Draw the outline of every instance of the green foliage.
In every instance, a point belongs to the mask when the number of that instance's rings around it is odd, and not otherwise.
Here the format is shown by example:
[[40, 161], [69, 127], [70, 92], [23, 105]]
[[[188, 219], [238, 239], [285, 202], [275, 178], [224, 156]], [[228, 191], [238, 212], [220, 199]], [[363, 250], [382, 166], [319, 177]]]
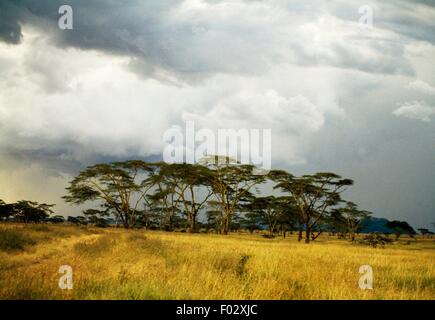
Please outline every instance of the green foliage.
[[334, 173], [316, 173], [312, 175], [304, 175], [301, 177], [296, 177], [281, 170], [279, 171], [271, 171], [268, 176], [277, 183], [274, 188], [291, 194], [292, 197], [298, 210], [300, 224], [304, 225], [305, 233], [305, 242], [309, 244], [310, 238], [315, 239], [318, 235], [313, 237], [313, 232], [320, 223], [324, 221], [329, 213], [329, 209], [339, 204], [342, 200], [340, 194], [349, 186], [353, 185], [352, 179], [344, 179]]
[[52, 210], [53, 204], [46, 204], [44, 203], [40, 204], [34, 201], [21, 200], [15, 203], [5, 204], [2, 200], [0, 203], [0, 218], [7, 219], [13, 217], [15, 221], [27, 223], [34, 222], [42, 222], [46, 220], [53, 211]]
[[406, 221], [402, 221], [392, 220], [394, 221], [389, 221], [386, 225], [386, 227], [392, 229], [396, 235], [397, 236], [403, 234], [414, 235], [417, 233], [416, 232]]
[[[272, 170], [266, 175], [258, 173], [255, 166], [242, 164], [228, 157], [211, 155], [205, 157], [197, 164], [175, 163], [148, 163], [138, 160], [99, 164], [89, 167], [72, 180], [67, 188], [68, 194], [63, 197], [66, 202], [79, 205], [89, 201], [98, 206], [84, 211], [85, 219], [68, 218], [69, 222], [77, 224], [91, 223], [95, 225], [105, 226], [108, 217], [113, 217], [117, 225], [122, 225], [126, 228], [141, 227], [171, 231], [182, 228], [190, 232], [196, 232], [201, 226], [198, 217], [202, 211], [207, 215], [207, 227], [225, 235], [231, 230], [245, 228], [251, 231], [267, 226], [269, 233], [282, 232], [284, 236], [286, 231], [296, 229], [305, 234], [305, 242], [309, 242], [317, 238], [321, 232], [329, 229], [339, 233], [345, 238], [348, 234], [354, 240], [361, 221], [371, 213], [359, 209], [356, 204], [343, 200], [341, 195], [349, 186], [353, 185], [353, 181], [330, 172], [322, 172], [297, 177], [283, 170]], [[274, 189], [283, 192], [286, 196], [277, 196], [273, 194], [259, 196], [259, 186], [268, 180], [275, 183]], [[396, 234], [404, 232], [414, 234], [411, 227], [404, 222], [399, 222]]]
[[139, 203], [143, 200], [146, 193], [151, 186], [146, 183], [146, 179], [140, 180], [142, 176], [151, 173], [156, 165], [137, 160], [130, 160], [132, 161], [118, 162], [107, 164], [99, 164], [89, 167], [72, 180], [67, 188], [69, 194], [63, 197], [65, 201], [74, 204], [82, 204], [89, 201], [100, 201], [103, 210], [115, 215], [116, 221], [120, 220], [126, 229], [135, 225], [136, 221]]
[[424, 228], [423, 228], [419, 228], [418, 230], [423, 236], [426, 235], [432, 235], [435, 234], [428, 229]]
[[[162, 165], [159, 174], [159, 179], [158, 190], [154, 195], [154, 199], [160, 201], [162, 210], [170, 220], [172, 222], [178, 209], [178, 205], [180, 205], [182, 213], [186, 216], [189, 232], [195, 232], [197, 228], [197, 217], [201, 209], [204, 207], [208, 200], [213, 194], [211, 187], [212, 176], [212, 172], [203, 166], [195, 164], [168, 164]], [[201, 189], [203, 196], [199, 199], [198, 194]]]
[[67, 218], [67, 222], [77, 225], [87, 225], [88, 223], [88, 221], [86, 217], [82, 216], [72, 217], [74, 216], [68, 216]]
[[13, 204], [8, 204], [4, 202], [4, 201], [0, 199], [0, 220], [7, 219], [14, 214], [14, 209]]
[[255, 166], [249, 165], [241, 164], [228, 157], [218, 156], [206, 156], [200, 162], [211, 171], [211, 186], [214, 196], [212, 203], [214, 207], [219, 209], [221, 216], [216, 218], [219, 223], [218, 227], [224, 235], [229, 232], [232, 220], [240, 206], [241, 202], [252, 197], [251, 190], [255, 188], [258, 184], [263, 183], [266, 179], [266, 175], [259, 175], [255, 174]]
[[288, 196], [274, 197], [276, 196], [268, 196], [266, 197], [251, 197], [250, 201], [244, 208], [249, 212], [245, 215], [245, 219], [243, 222], [248, 225], [259, 226], [267, 226], [270, 236], [272, 236], [278, 224], [284, 229], [283, 225], [289, 227], [294, 225], [296, 212], [295, 210], [293, 198]]
[[65, 218], [63, 216], [59, 215], [54, 215], [56, 216], [53, 216], [47, 219], [49, 222], [54, 223], [63, 223], [65, 222]]
[[329, 223], [334, 227], [335, 231], [340, 232], [344, 235], [348, 233], [350, 236], [351, 241], [355, 241], [355, 234], [358, 230], [361, 222], [371, 214], [370, 212], [363, 210], [359, 210], [356, 204], [349, 201], [344, 202], [345, 205], [338, 208], [333, 209], [330, 216]]
[[127, 228], [138, 225], [148, 227], [156, 226], [162, 229], [173, 230], [180, 212], [187, 219], [187, 228], [191, 233], [197, 230], [197, 217], [201, 209], [205, 207], [211, 199], [219, 206], [222, 214], [218, 228], [224, 233], [228, 232], [236, 210], [243, 197], [249, 197], [250, 189], [264, 180], [264, 176], [257, 176], [253, 174], [254, 166], [234, 163], [207, 162], [201, 165], [184, 164], [148, 163], [141, 161], [127, 161], [107, 164], [99, 164], [89, 167], [72, 180], [67, 190], [68, 194], [63, 197], [65, 201], [74, 204], [80, 204], [90, 201], [100, 203], [102, 210], [93, 209], [84, 213], [89, 216], [113, 215], [116, 221], [121, 223]]

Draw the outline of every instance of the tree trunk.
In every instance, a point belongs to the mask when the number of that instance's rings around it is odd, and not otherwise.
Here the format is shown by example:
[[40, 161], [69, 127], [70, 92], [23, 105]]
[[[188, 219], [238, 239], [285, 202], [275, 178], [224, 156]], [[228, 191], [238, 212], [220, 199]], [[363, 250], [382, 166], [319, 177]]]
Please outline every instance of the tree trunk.
[[223, 213], [222, 222], [221, 227], [222, 225], [222, 234], [227, 235], [229, 231], [230, 219], [230, 213], [228, 212], [224, 209]]
[[223, 228], [223, 234], [226, 235], [228, 234], [229, 230], [229, 220], [226, 216], [224, 219]]
[[302, 239], [302, 232], [303, 232], [301, 228], [298, 233], [298, 241], [299, 243]]
[[311, 232], [310, 228], [307, 225], [306, 229], [305, 238], [305, 242], [307, 245], [310, 241], [310, 238]]
[[192, 214], [189, 219], [190, 220], [189, 223], [189, 233], [194, 233], [194, 232], [196, 228], [195, 220], [196, 220], [194, 216]]
[[168, 223], [170, 231], [173, 231], [173, 217], [171, 214], [169, 218], [169, 223]]

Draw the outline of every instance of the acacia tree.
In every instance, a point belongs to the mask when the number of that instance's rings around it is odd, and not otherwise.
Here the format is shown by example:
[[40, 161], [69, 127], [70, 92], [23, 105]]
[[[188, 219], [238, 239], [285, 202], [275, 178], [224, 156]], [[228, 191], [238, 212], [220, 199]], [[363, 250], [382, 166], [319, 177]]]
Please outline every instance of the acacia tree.
[[247, 208], [250, 212], [246, 214], [248, 220], [253, 221], [258, 220], [262, 225], [267, 225], [270, 236], [272, 236], [277, 225], [279, 221], [283, 219], [285, 213], [289, 207], [289, 202], [291, 201], [291, 197], [282, 197], [269, 196], [265, 197], [254, 197], [248, 205]]
[[115, 216], [116, 222], [120, 220], [125, 228], [129, 228], [135, 225], [137, 217], [138, 209], [139, 205], [144, 199], [151, 186], [137, 180], [142, 176], [148, 173], [152, 170], [153, 164], [148, 164], [139, 160], [131, 160], [133, 161], [120, 162], [105, 164], [99, 164], [89, 167], [72, 180], [67, 188], [68, 195], [63, 197], [66, 202], [77, 204], [82, 204], [88, 201], [99, 201], [101, 206], [112, 211]]
[[330, 232], [331, 230], [334, 236], [337, 232], [339, 238], [345, 238], [347, 234], [348, 229], [346, 220], [338, 209], [335, 209], [331, 210], [330, 214], [326, 219], [326, 221], [330, 228]]
[[424, 228], [418, 228], [417, 230], [420, 232], [423, 237], [426, 235], [430, 236], [431, 235], [434, 233], [429, 230], [430, 229]]
[[305, 243], [309, 243], [310, 239], [315, 240], [321, 234], [322, 230], [318, 230], [317, 236], [314, 233], [319, 223], [328, 215], [330, 208], [340, 203], [341, 199], [340, 194], [349, 186], [353, 184], [353, 181], [349, 179], [342, 179], [339, 175], [332, 173], [318, 173], [311, 175], [305, 175], [301, 177], [296, 177], [284, 171], [271, 171], [269, 175], [277, 183], [274, 188], [291, 194], [298, 209], [299, 218], [305, 229]]
[[405, 221], [402, 221], [394, 220], [386, 223], [386, 227], [392, 229], [396, 236], [396, 240], [397, 242], [402, 234], [406, 234], [412, 237], [416, 234], [415, 230]]
[[260, 216], [258, 214], [254, 213], [244, 215], [240, 220], [241, 227], [248, 230], [251, 235], [255, 230], [261, 229], [262, 225], [262, 220]]
[[355, 235], [358, 229], [361, 222], [372, 213], [364, 210], [359, 210], [356, 204], [349, 201], [345, 201], [345, 206], [335, 209], [334, 212], [336, 215], [336, 219], [341, 220], [345, 228], [345, 232], [349, 233], [349, 236], [352, 242], [355, 241]]
[[109, 217], [111, 215], [111, 211], [109, 207], [104, 210], [90, 209], [83, 210], [83, 214], [86, 219], [88, 222], [93, 224], [96, 226], [106, 226], [107, 222], [105, 218]]
[[216, 156], [207, 156], [200, 160], [200, 163], [211, 170], [210, 179], [210, 185], [212, 189], [214, 197], [212, 203], [220, 207], [221, 216], [219, 219], [220, 223], [219, 228], [221, 233], [228, 234], [232, 220], [243, 198], [247, 198], [251, 196], [250, 190], [255, 186], [265, 181], [265, 175], [254, 175], [255, 166], [251, 165], [241, 164], [229, 157]]
[[47, 219], [50, 222], [56, 224], [64, 223], [65, 221], [65, 217], [60, 215], [54, 215], [56, 216], [52, 216]]
[[13, 204], [8, 204], [4, 202], [4, 201], [0, 199], [0, 220], [6, 219], [4, 220], [6, 220], [11, 216], [14, 214], [14, 209]]
[[155, 190], [152, 194], [148, 196], [148, 199], [146, 207], [143, 212], [142, 219], [146, 227], [147, 226], [154, 222], [158, 225], [160, 229], [165, 229], [169, 231], [173, 229], [176, 216], [179, 211], [178, 205], [175, 194], [171, 189], [163, 187], [161, 183], [158, 183]]
[[67, 222], [77, 225], [87, 225], [88, 223], [87, 218], [83, 216], [78, 216], [76, 217], [70, 216], [67, 217]]
[[[163, 178], [163, 183], [165, 186], [166, 190], [171, 190], [172, 196], [175, 194], [177, 197], [176, 202], [182, 204], [183, 212], [186, 216], [188, 225], [188, 231], [193, 233], [196, 229], [196, 224], [198, 215], [200, 211], [205, 205], [213, 193], [211, 186], [212, 177], [211, 172], [208, 168], [197, 164], [187, 164], [170, 164], [163, 167], [160, 173]], [[203, 194], [200, 201], [199, 193]]]
[[282, 199], [282, 203], [283, 209], [278, 216], [277, 224], [280, 231], [281, 231], [284, 238], [286, 237], [286, 232], [295, 230], [300, 224], [299, 220], [298, 211], [293, 199], [290, 195], [290, 197], [279, 197]]
[[16, 220], [26, 223], [35, 222], [41, 222], [48, 218], [51, 213], [53, 213], [52, 207], [54, 207], [54, 204], [48, 204], [44, 203], [40, 204], [34, 201], [21, 200], [13, 204], [13, 214]]
[[140, 216], [141, 222], [145, 227], [155, 224], [161, 229], [172, 230], [175, 219], [178, 212], [179, 211], [175, 193], [173, 189], [175, 187], [168, 184], [165, 176], [161, 173], [168, 164], [161, 162], [159, 162], [150, 167], [147, 178], [142, 182], [142, 186], [148, 189], [151, 192], [144, 198], [143, 209]]

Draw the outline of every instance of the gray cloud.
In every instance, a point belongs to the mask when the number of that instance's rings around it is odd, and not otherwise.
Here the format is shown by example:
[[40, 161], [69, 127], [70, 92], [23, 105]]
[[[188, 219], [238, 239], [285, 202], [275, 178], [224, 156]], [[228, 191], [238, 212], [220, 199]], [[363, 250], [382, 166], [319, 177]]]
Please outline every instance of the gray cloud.
[[394, 112], [393, 110], [393, 114], [400, 117], [406, 117], [406, 118], [419, 120], [425, 122], [430, 122], [432, 117], [435, 113], [435, 107], [429, 106], [423, 102], [417, 101], [413, 101], [409, 102], [406, 102], [398, 107]]
[[[36, 200], [60, 203], [66, 181], [86, 165], [98, 162], [131, 158], [160, 159], [163, 146], [162, 135], [171, 125], [183, 125], [184, 118], [196, 119], [198, 127], [272, 128], [273, 165], [302, 173], [318, 170], [331, 170], [356, 179], [356, 185], [348, 195], [378, 215], [408, 219], [419, 228], [433, 218], [434, 201], [430, 194], [434, 189], [433, 144], [435, 133], [433, 121], [415, 121], [431, 116], [414, 110], [402, 110], [399, 117], [393, 114], [408, 101], [420, 101], [429, 106], [435, 106], [433, 58], [435, 54], [434, 6], [424, 1], [372, 1], [375, 15], [373, 30], [361, 30], [358, 24], [360, 3], [345, 1], [191, 1], [71, 1], [74, 11], [74, 31], [57, 29], [58, 9], [64, 1], [5, 0], [0, 2], [0, 172], [0, 196], [10, 199], [34, 196]], [[14, 187], [7, 185], [12, 178]]]
[[[58, 9], [64, 2], [59, 0], [51, 1], [2, 1], [0, 9], [1, 15], [0, 38], [11, 43], [19, 43], [22, 24], [28, 24], [43, 27], [45, 32], [49, 31], [53, 41], [60, 47], [70, 46], [87, 50], [94, 49], [131, 58], [136, 72], [161, 79], [168, 72], [183, 82], [194, 81], [218, 73], [241, 74], [260, 74], [268, 71], [273, 64], [292, 62], [309, 66], [324, 65], [355, 69], [372, 73], [401, 74], [413, 74], [412, 66], [402, 53], [407, 40], [401, 35], [434, 43], [435, 26], [430, 12], [421, 5], [404, 2], [401, 6], [376, 2], [374, 23], [378, 30], [371, 32], [362, 32], [358, 25], [359, 16], [357, 3], [349, 5], [346, 1], [327, 2], [319, 1], [309, 5], [291, 1], [233, 1], [229, 3], [222, 1], [136, 1], [92, 1], [76, 0], [71, 3], [74, 10], [74, 31], [64, 31], [57, 29]], [[388, 38], [392, 32], [396, 34], [394, 41]], [[410, 8], [418, 8], [418, 15], [413, 12]]]
[[15, 6], [15, 5], [8, 1], [0, 2], [0, 39], [8, 43], [12, 44], [16, 44], [20, 43], [22, 37], [21, 28], [19, 21], [23, 8]]

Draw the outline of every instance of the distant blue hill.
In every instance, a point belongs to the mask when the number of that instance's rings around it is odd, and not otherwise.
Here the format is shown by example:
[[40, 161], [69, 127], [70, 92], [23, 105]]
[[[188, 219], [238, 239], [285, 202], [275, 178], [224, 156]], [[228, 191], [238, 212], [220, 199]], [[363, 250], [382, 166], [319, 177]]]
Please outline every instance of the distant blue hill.
[[365, 233], [370, 233], [374, 232], [383, 233], [392, 233], [395, 231], [385, 226], [390, 221], [384, 218], [370, 217], [366, 217], [360, 224], [360, 231], [358, 232]]

